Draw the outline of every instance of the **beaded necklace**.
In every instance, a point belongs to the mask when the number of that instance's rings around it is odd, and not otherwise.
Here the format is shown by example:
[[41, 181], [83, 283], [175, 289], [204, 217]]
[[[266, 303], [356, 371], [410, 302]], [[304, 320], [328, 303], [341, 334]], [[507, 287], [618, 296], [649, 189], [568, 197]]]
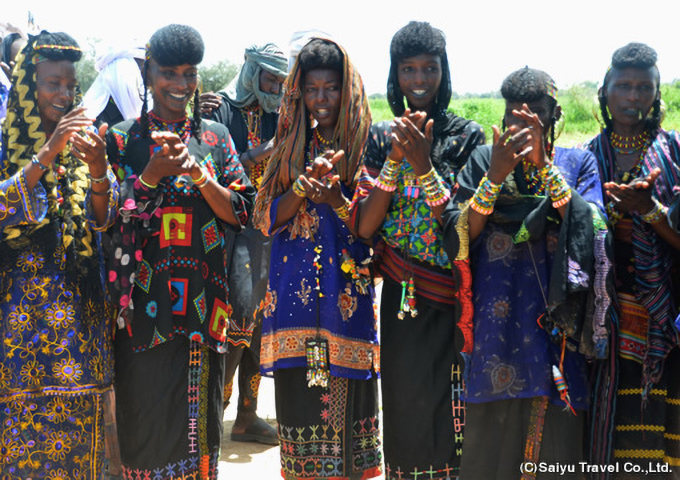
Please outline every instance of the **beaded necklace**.
[[643, 146], [640, 155], [630, 170], [625, 172], [621, 170], [618, 163], [615, 158], [614, 162], [614, 166], [616, 170], [616, 176], [620, 181], [622, 183], [627, 183], [638, 177], [640, 173], [642, 166], [642, 161], [644, 158], [649, 147], [648, 143]]
[[315, 128], [313, 134], [311, 143], [307, 153], [307, 165], [311, 165], [316, 157], [323, 155], [326, 151], [331, 150], [333, 146], [332, 142], [327, 140], [322, 137], [317, 128]]
[[152, 111], [148, 113], [150, 120], [149, 125], [150, 131], [168, 131], [177, 134], [185, 145], [188, 145], [188, 142], [191, 135], [191, 120], [187, 117], [174, 121], [168, 122], [161, 118]]
[[[531, 195], [546, 195], [546, 187], [541, 176], [538, 168], [531, 162], [524, 158], [522, 161], [524, 176], [528, 190]], [[551, 151], [550, 163], [554, 162], [554, 157], [555, 153], [554, 150], [548, 147]]]
[[640, 134], [635, 136], [629, 137], [619, 135], [612, 131], [610, 135], [610, 144], [615, 151], [622, 154], [630, 154], [641, 149], [647, 144], [650, 137], [648, 132], [645, 130]]

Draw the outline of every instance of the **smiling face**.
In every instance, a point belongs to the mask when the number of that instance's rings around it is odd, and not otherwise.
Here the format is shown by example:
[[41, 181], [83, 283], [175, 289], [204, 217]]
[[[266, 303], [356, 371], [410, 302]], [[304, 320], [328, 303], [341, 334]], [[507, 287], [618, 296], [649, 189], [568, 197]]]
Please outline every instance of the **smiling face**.
[[404, 58], [398, 62], [397, 72], [399, 86], [407, 100], [408, 106], [413, 110], [425, 111], [429, 113], [431, 109], [434, 105], [438, 94], [442, 78], [442, 73], [441, 60], [440, 56], [431, 54], [421, 54], [416, 56]]
[[38, 109], [44, 131], [48, 134], [52, 134], [57, 124], [71, 107], [75, 97], [76, 87], [75, 66], [73, 62], [67, 60], [55, 61], [47, 60], [36, 64], [36, 89]]
[[658, 70], [654, 67], [647, 69], [641, 69], [629, 67], [621, 69], [615, 68], [611, 70], [605, 93], [607, 100], [607, 104], [615, 129], [619, 127], [643, 127], [645, 119], [651, 110], [659, 92]]
[[339, 116], [342, 92], [342, 73], [336, 70], [326, 69], [316, 69], [306, 72], [304, 79], [304, 100], [306, 108], [317, 122], [320, 132], [324, 138], [330, 139], [332, 135]]
[[198, 72], [197, 65], [161, 66], [152, 58], [149, 63], [148, 78], [148, 84], [152, 91], [154, 104], [153, 111], [161, 118], [167, 121], [177, 120], [185, 116], [187, 106], [194, 94], [198, 85]]

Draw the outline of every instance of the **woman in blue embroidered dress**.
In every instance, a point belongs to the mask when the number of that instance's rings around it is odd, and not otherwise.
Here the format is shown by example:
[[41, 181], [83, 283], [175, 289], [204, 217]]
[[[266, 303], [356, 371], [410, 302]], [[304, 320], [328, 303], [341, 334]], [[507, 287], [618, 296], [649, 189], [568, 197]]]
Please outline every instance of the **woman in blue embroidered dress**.
[[99, 134], [83, 130], [94, 122], [85, 116], [83, 108], [72, 108], [80, 101], [74, 63], [83, 55], [77, 44], [68, 34], [43, 32], [29, 40], [19, 57], [13, 73], [8, 115], [4, 123], [0, 191], [0, 226], [4, 229], [0, 251], [1, 319], [0, 408], [3, 420], [0, 430], [0, 471], [3, 479], [48, 478], [101, 478], [103, 462], [103, 394], [111, 389], [112, 367], [110, 336], [112, 312], [104, 298], [104, 281], [99, 232], [109, 226], [115, 217], [118, 193], [117, 183], [106, 161], [104, 140]]
[[274, 375], [282, 473], [285, 479], [319, 478], [354, 479], [375, 477], [380, 474], [380, 463], [377, 396], [377, 345], [372, 283], [363, 262], [370, 256], [368, 246], [356, 240], [349, 226], [348, 205], [354, 191], [371, 118], [361, 79], [342, 48], [330, 40], [314, 39], [302, 49], [287, 81], [276, 136], [276, 147], [266, 171], [256, 204], [255, 224], [266, 233], [274, 236], [268, 291], [262, 305], [264, 312], [261, 361], [263, 374]]
[[676, 479], [680, 477], [680, 399], [678, 333], [673, 321], [677, 315], [677, 292], [678, 286], [676, 254], [680, 246], [680, 235], [666, 216], [667, 209], [675, 200], [674, 191], [680, 181], [680, 137], [676, 131], [667, 132], [661, 128], [661, 110], [660, 77], [656, 63], [657, 53], [647, 45], [632, 42], [613, 53], [611, 66], [605, 76], [599, 97], [605, 129], [587, 144], [587, 148], [595, 154], [607, 202], [607, 211], [614, 238], [615, 295], [617, 328], [613, 333], [610, 362], [600, 368], [593, 399], [594, 435], [591, 446], [592, 462], [597, 463], [634, 463], [645, 469], [649, 461], [665, 461], [675, 468]]
[[[121, 180], [123, 201], [112, 240], [109, 277], [119, 312], [115, 343], [117, 420], [123, 473], [125, 479], [147, 478], [216, 478], [222, 430], [224, 366], [230, 310], [226, 277], [225, 228], [241, 231], [247, 222], [255, 192], [238, 161], [230, 135], [223, 125], [199, 118], [197, 66], [203, 58], [204, 45], [199, 33], [191, 27], [171, 24], [155, 32], [148, 44], [143, 78], [153, 95], [153, 108], [149, 113], [145, 96], [141, 118], [120, 123], [111, 129], [108, 154], [112, 165]], [[187, 104], [194, 99], [194, 117], [187, 117]]]
[[[604, 220], [602, 198], [595, 158], [587, 151], [554, 147], [554, 127], [561, 114], [554, 81], [544, 72], [524, 67], [506, 77], [501, 88], [506, 107], [503, 122], [508, 128], [502, 135], [494, 125], [494, 145], [477, 148], [458, 176], [459, 188], [443, 214], [447, 250], [453, 256], [469, 256], [472, 273], [473, 347], [466, 362], [465, 399], [467, 405], [465, 434], [461, 463], [461, 478], [500, 480], [519, 477], [522, 462], [575, 465], [582, 459], [583, 420], [589, 400], [585, 356], [604, 358], [608, 336], [604, 323], [607, 307], [607, 293], [594, 287], [604, 284], [608, 272], [605, 248], [607, 229]], [[566, 383], [566, 390], [558, 389], [562, 378]]]

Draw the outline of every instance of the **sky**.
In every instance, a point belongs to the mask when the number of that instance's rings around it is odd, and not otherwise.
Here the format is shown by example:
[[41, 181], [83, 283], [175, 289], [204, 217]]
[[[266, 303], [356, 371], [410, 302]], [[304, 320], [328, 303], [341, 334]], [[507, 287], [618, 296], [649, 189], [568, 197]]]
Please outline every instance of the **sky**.
[[585, 81], [601, 82], [614, 50], [632, 41], [645, 42], [658, 51], [662, 83], [680, 79], [679, 36], [677, 22], [680, 6], [675, 0], [574, 0], [566, 1], [534, 0], [513, 2], [506, 0], [394, 0], [390, 2], [371, 0], [293, 0], [288, 2], [267, 0], [175, 1], [115, 0], [111, 2], [43, 0], [3, 0], [0, 9], [0, 22], [9, 22], [24, 28], [29, 9], [39, 26], [52, 31], [67, 31], [85, 47], [94, 39], [107, 43], [136, 41], [143, 45], [155, 30], [170, 23], [184, 23], [194, 27], [202, 34], [206, 47], [204, 65], [224, 60], [241, 65], [245, 48], [253, 44], [275, 43], [287, 52], [292, 33], [303, 30], [319, 30], [329, 34], [345, 48], [362, 77], [367, 94], [384, 93], [389, 67], [389, 44], [394, 33], [411, 20], [426, 21], [445, 32], [454, 91], [460, 94], [498, 91], [504, 77], [513, 71], [526, 65], [546, 71], [554, 78], [560, 89]]

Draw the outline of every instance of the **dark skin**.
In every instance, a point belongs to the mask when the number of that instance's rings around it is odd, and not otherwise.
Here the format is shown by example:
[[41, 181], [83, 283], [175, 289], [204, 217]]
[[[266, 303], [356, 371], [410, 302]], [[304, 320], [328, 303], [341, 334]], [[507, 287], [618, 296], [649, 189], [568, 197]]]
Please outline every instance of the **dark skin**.
[[[398, 83], [406, 99], [408, 107], [402, 116], [394, 119], [391, 137], [392, 149], [389, 158], [399, 162], [406, 160], [418, 176], [426, 174], [433, 168], [430, 157], [430, 153], [433, 140], [433, 120], [427, 118], [434, 108], [442, 77], [440, 57], [432, 54], [422, 54], [403, 59], [398, 63], [397, 70]], [[357, 235], [361, 238], [367, 239], [373, 237], [385, 219], [394, 192], [386, 192], [378, 188], [373, 188], [367, 197], [359, 202], [360, 214]], [[431, 207], [434, 215], [441, 224], [441, 215], [446, 205]]]
[[[341, 92], [342, 85], [340, 72], [326, 69], [317, 69], [306, 72], [304, 76], [303, 98], [306, 108], [318, 123], [318, 127], [326, 139], [331, 137], [340, 112]], [[306, 167], [306, 172], [298, 177], [307, 197], [316, 203], [325, 203], [336, 209], [350, 201], [342, 193], [338, 175], [327, 176], [333, 171], [336, 164], [345, 158], [345, 153], [342, 149], [338, 151], [328, 151], [321, 157], [316, 158], [312, 164]], [[272, 226], [273, 230], [284, 225], [299, 212], [304, 200], [293, 192], [292, 187], [283, 195], [278, 205], [276, 218]], [[347, 227], [354, 233], [352, 226], [346, 222]]]
[[[231, 192], [209, 176], [189, 153], [188, 148], [174, 132], [152, 132], [152, 138], [161, 148], [152, 155], [140, 177], [148, 184], [155, 186], [165, 177], [188, 175], [195, 181], [206, 175], [208, 179], [204, 187], [199, 190], [217, 217], [235, 227], [241, 224], [236, 216], [231, 203]], [[152, 58], [147, 79], [152, 90], [154, 103], [153, 113], [167, 121], [173, 121], [184, 116], [189, 100], [193, 97], [198, 84], [196, 65], [160, 66]]]
[[[605, 93], [612, 120], [613, 132], [623, 136], [631, 136], [638, 135], [644, 131], [645, 125], [644, 120], [652, 109], [654, 100], [660, 95], [658, 88], [658, 71], [653, 67], [649, 69], [624, 68], [626, 69], [612, 69]], [[628, 183], [607, 182], [603, 186], [608, 199], [613, 202], [617, 211], [623, 214], [637, 215], [647, 213], [653, 209], [652, 188], [661, 171], [655, 168], [647, 177], [634, 179]], [[659, 222], [651, 224], [656, 233], [675, 249], [680, 249], [680, 235], [671, 228], [665, 215]], [[636, 164], [640, 157], [641, 151], [625, 154], [614, 151], [616, 161], [621, 171], [628, 171]]]
[[[88, 165], [90, 175], [94, 178], [106, 177], [108, 166], [105, 153], [106, 145], [104, 138], [107, 128], [106, 123], [101, 126], [99, 135], [90, 131], [84, 132], [85, 128], [91, 126], [94, 120], [85, 116], [85, 108], [81, 107], [66, 113], [72, 106], [75, 96], [75, 68], [74, 63], [66, 60], [58, 62], [47, 60], [36, 65], [37, 102], [42, 126], [48, 138], [46, 142], [36, 155], [42, 165], [54, 168], [54, 163], [60, 153], [70, 144], [73, 155]], [[103, 227], [108, 213], [108, 195], [91, 195], [91, 203], [97, 224]], [[45, 173], [37, 164], [29, 163], [23, 168], [28, 188], [33, 190]], [[94, 192], [105, 193], [110, 187], [108, 179], [101, 183], [92, 183], [91, 188]]]
[[[501, 185], [523, 158], [532, 163], [539, 169], [543, 168], [549, 161], [547, 157], [545, 147], [548, 140], [548, 132], [544, 126], [550, 123], [552, 117], [559, 118], [561, 111], [559, 105], [553, 110], [550, 106], [547, 96], [530, 104], [506, 101], [505, 122], [508, 127], [502, 135], [497, 125], [492, 126], [493, 135], [492, 153], [487, 177], [493, 184]], [[482, 232], [488, 220], [488, 216], [471, 209], [468, 214], [469, 238], [472, 243]], [[562, 205], [558, 210], [563, 217], [566, 211], [566, 205]]]
[[[273, 139], [259, 145], [242, 153], [239, 158], [244, 167], [250, 170], [256, 165], [260, 163], [270, 156], [272, 152], [274, 144]], [[262, 70], [259, 77], [259, 86], [261, 91], [266, 93], [277, 94], [280, 92], [285, 78], [277, 76], [269, 72]], [[220, 107], [223, 101], [222, 96], [213, 92], [207, 92], [200, 95], [201, 113], [205, 115], [209, 115], [216, 109]]]

